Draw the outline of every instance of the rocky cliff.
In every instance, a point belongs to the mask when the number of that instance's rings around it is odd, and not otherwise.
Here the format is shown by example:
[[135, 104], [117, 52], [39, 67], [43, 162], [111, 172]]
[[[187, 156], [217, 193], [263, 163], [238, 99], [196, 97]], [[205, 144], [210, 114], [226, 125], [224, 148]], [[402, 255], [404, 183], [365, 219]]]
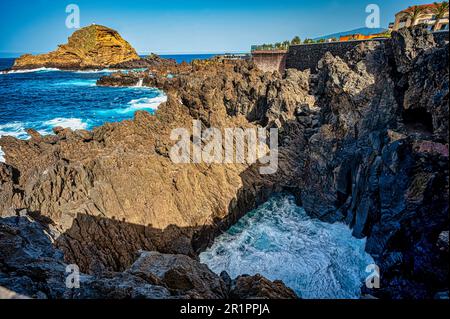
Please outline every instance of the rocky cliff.
[[92, 25], [78, 30], [69, 37], [67, 44], [60, 45], [57, 50], [46, 54], [36, 55], [26, 55], [22, 56], [16, 60], [13, 69], [30, 69], [44, 67], [66, 69], [95, 69], [108, 67], [131, 60], [139, 60], [140, 58], [130, 44], [121, 37], [118, 32], [109, 28], [98, 25]]
[[[356, 237], [367, 237], [366, 250], [373, 256], [381, 271], [381, 288], [363, 291], [381, 298], [433, 298], [436, 294], [448, 291], [448, 241], [443, 240], [448, 230], [448, 44], [437, 45], [429, 33], [421, 29], [396, 32], [390, 41], [363, 43], [342, 58], [326, 54], [314, 70], [300, 71], [289, 69], [283, 74], [262, 72], [249, 62], [238, 62], [234, 65], [209, 62], [175, 68], [173, 77], [167, 77], [166, 72], [117, 73], [99, 80], [98, 85], [128, 85], [142, 78], [144, 85], [165, 89], [169, 101], [161, 105], [155, 116], [138, 111], [133, 120], [104, 125], [91, 131], [55, 129], [55, 135], [44, 137], [30, 130], [31, 140], [22, 141], [9, 137], [0, 138], [0, 145], [6, 154], [6, 164], [0, 164], [0, 210], [3, 216], [30, 215], [51, 225], [56, 235], [55, 245], [64, 252], [66, 262], [78, 264], [82, 271], [98, 278], [105, 272], [124, 272], [134, 264], [138, 250], [157, 251], [163, 254], [182, 254], [196, 259], [197, 253], [210, 244], [214, 237], [275, 192], [290, 191], [310, 215], [329, 222], [342, 221], [351, 226]], [[278, 127], [280, 132], [279, 169], [275, 175], [259, 175], [258, 165], [236, 164], [174, 164], [169, 157], [169, 151], [174, 142], [169, 139], [172, 128], [191, 128], [193, 119], [201, 120], [203, 127]], [[3, 267], [3, 277], [13, 277], [9, 267]], [[0, 283], [11, 290], [11, 284]]]
[[[239, 277], [232, 281], [225, 272], [219, 276], [210, 271], [206, 266], [184, 255], [168, 255], [155, 252], [137, 251], [135, 262], [124, 272], [110, 272], [94, 275], [79, 273], [79, 282], [69, 281], [75, 285], [75, 289], [67, 286], [67, 274], [76, 271], [64, 262], [62, 252], [56, 249], [53, 244], [55, 234], [51, 225], [37, 221], [29, 216], [19, 216], [0, 220], [0, 298], [26, 298], [22, 295], [40, 299], [131, 299], [149, 298], [154, 299], [189, 299], [268, 298], [293, 299], [297, 298], [294, 292], [279, 282], [271, 282], [259, 276], [251, 276]], [[7, 290], [1, 286], [6, 286], [13, 291]]]

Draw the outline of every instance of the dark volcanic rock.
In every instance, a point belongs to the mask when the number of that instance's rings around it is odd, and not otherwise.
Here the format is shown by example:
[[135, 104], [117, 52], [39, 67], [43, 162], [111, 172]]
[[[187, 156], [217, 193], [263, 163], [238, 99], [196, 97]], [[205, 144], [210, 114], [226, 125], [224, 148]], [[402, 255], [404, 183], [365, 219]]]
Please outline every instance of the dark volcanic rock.
[[[448, 44], [436, 44], [428, 32], [420, 29], [406, 29], [394, 34], [389, 41], [362, 44], [342, 58], [326, 54], [320, 62], [316, 73], [287, 70], [285, 74], [260, 72], [250, 61], [227, 64], [210, 61], [176, 69], [173, 77], [168, 77], [163, 67], [162, 71], [111, 75], [98, 80], [100, 85], [134, 85], [142, 78], [144, 85], [161, 88], [168, 94], [168, 101], [160, 106], [155, 116], [138, 111], [133, 120], [107, 124], [92, 131], [55, 130], [56, 135], [43, 137], [35, 133], [27, 142], [8, 137], [0, 138], [7, 164], [0, 164], [0, 181], [1, 215], [7, 216], [26, 209], [51, 220], [59, 234], [57, 245], [64, 251], [66, 261], [79, 264], [82, 271], [92, 275], [109, 271], [126, 276], [139, 250], [155, 250], [165, 254], [181, 254], [193, 257], [210, 244], [214, 237], [275, 192], [290, 190], [310, 215], [330, 222], [341, 221], [348, 224], [356, 237], [367, 237], [366, 249], [374, 258], [381, 271], [381, 289], [364, 289], [365, 294], [385, 298], [431, 298], [448, 289], [448, 249], [442, 242], [443, 234], [449, 230], [448, 213]], [[193, 119], [200, 120], [204, 128], [242, 128], [279, 127], [279, 169], [275, 175], [259, 175], [258, 165], [239, 164], [219, 165], [176, 165], [169, 159], [169, 151], [174, 142], [169, 139], [172, 128], [191, 128]], [[192, 266], [189, 261], [174, 270], [166, 268], [167, 259], [177, 263], [183, 258], [150, 255], [151, 261], [162, 265], [164, 275], [152, 274], [148, 290], [136, 292], [135, 297], [157, 288], [156, 296], [204, 295], [221, 297], [225, 290], [238, 296], [289, 296], [258, 277], [244, 277], [234, 283], [224, 275], [221, 283], [214, 278], [209, 287], [193, 286], [207, 269], [200, 267], [187, 273]], [[122, 280], [133, 283], [140, 279], [113, 276], [111, 280], [103, 277], [96, 294], [107, 293]], [[265, 293], [267, 286], [275, 289]]]
[[[122, 272], [106, 272], [94, 276], [81, 273], [79, 288], [67, 288], [66, 281], [68, 273], [63, 258], [62, 252], [54, 248], [53, 244], [55, 235], [47, 225], [39, 223], [28, 217], [12, 217], [0, 219], [0, 296], [7, 298], [21, 298], [13, 292], [34, 298], [96, 299], [100, 298], [123, 299], [163, 299], [172, 298], [195, 299], [223, 299], [228, 298], [228, 291], [225, 282], [217, 275], [210, 271], [208, 267], [184, 255], [169, 255], [156, 252], [140, 252], [140, 255], [130, 268]], [[257, 281], [263, 281], [265, 286], [264, 293], [269, 296], [283, 298], [296, 298], [295, 294], [289, 295], [282, 295], [279, 291], [289, 291], [282, 283], [278, 282], [273, 283], [259, 276]]]
[[142, 69], [140, 68], [151, 69], [156, 68], [161, 70], [161, 69], [165, 68], [169, 70], [177, 67], [177, 62], [173, 59], [165, 59], [158, 56], [154, 54], [152, 54], [143, 58], [127, 61], [120, 63], [112, 65], [111, 67], [117, 69]]
[[258, 274], [254, 276], [240, 276], [233, 281], [231, 286], [230, 293], [230, 297], [233, 299], [297, 299], [297, 295], [295, 293], [292, 289], [288, 288], [280, 281], [276, 281], [272, 282], [261, 276]]

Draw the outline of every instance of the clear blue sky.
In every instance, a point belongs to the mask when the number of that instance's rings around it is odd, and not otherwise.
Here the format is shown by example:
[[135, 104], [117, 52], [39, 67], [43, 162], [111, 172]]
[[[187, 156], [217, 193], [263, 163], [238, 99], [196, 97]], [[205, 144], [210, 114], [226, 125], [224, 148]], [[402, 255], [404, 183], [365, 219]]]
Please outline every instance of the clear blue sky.
[[141, 53], [195, 53], [248, 52], [251, 44], [270, 43], [291, 39], [297, 34], [303, 39], [307, 37], [313, 38], [322, 35], [364, 27], [367, 14], [364, 10], [369, 3], [378, 4], [381, 10], [381, 27], [387, 27], [388, 23], [394, 20], [395, 13], [411, 5], [429, 3], [433, 1], [413, 0], [251, 0], [211, 0], [207, 1], [193, 0], [65, 0], [0, 0], [0, 54], [4, 57], [6, 52], [23, 53], [39, 53], [54, 50], [57, 44], [65, 43], [67, 38], [74, 30], [65, 28], [66, 13], [65, 9], [67, 5], [73, 3], [79, 5], [81, 12], [81, 25], [85, 26], [95, 22], [115, 29]]

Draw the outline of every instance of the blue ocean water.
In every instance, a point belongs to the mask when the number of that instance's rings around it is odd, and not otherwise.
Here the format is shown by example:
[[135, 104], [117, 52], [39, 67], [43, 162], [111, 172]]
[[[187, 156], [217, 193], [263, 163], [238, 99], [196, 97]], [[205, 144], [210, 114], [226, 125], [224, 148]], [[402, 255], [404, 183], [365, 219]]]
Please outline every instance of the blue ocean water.
[[372, 257], [365, 252], [365, 239], [358, 239], [352, 236], [352, 232], [349, 227], [341, 223], [329, 224], [309, 217], [303, 209], [295, 204], [295, 199], [288, 195], [276, 195], [267, 202], [248, 214], [226, 232], [217, 238], [212, 247], [200, 255], [201, 262], [207, 264], [214, 272], [219, 273], [225, 270], [234, 278], [243, 274], [254, 275], [258, 273], [272, 280], [280, 279], [300, 296], [306, 299], [355, 299], [360, 297], [360, 289], [368, 275], [365, 270], [368, 265], [374, 264]]
[[[106, 70], [100, 70], [96, 72], [68, 72], [51, 69], [40, 69], [4, 74], [0, 74], [0, 135], [11, 135], [25, 140], [28, 136], [25, 132], [25, 128], [34, 128], [42, 134], [52, 134], [52, 128], [56, 126], [69, 127], [75, 129], [91, 129], [106, 122], [113, 122], [133, 118], [135, 110], [145, 110], [153, 113], [157, 106], [166, 100], [165, 94], [160, 90], [142, 87], [117, 88], [107, 87], [96, 87], [96, 80], [112, 71]], [[9, 68], [13, 63], [14, 59], [0, 59], [0, 69]]]
[[159, 55], [163, 58], [176, 60], [177, 63], [181, 63], [184, 62], [189, 63], [193, 60], [202, 60], [209, 59], [217, 55], [217, 54], [176, 54], [174, 55]]

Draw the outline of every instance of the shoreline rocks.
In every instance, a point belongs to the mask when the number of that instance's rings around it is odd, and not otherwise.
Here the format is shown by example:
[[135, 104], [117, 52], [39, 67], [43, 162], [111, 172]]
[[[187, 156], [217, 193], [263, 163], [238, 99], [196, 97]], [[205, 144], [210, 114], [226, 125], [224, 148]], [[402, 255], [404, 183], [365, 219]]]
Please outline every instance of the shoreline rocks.
[[[137, 111], [133, 120], [106, 124], [91, 131], [59, 131], [53, 136], [34, 136], [27, 142], [4, 136], [0, 141], [7, 164], [0, 163], [0, 181], [1, 215], [8, 216], [26, 209], [51, 220], [60, 235], [56, 243], [64, 252], [67, 262], [80, 264], [82, 271], [92, 276], [108, 272], [125, 272], [134, 262], [138, 250], [155, 250], [165, 254], [182, 254], [193, 258], [210, 244], [217, 235], [276, 192], [290, 191], [310, 215], [328, 222], [346, 222], [358, 238], [367, 237], [366, 249], [374, 258], [381, 271], [381, 289], [363, 289], [364, 294], [380, 298], [431, 298], [448, 289], [448, 255], [441, 239], [448, 230], [448, 44], [435, 44], [424, 30], [404, 30], [393, 34], [391, 40], [380, 43], [361, 44], [344, 59], [326, 54], [314, 71], [287, 70], [284, 74], [260, 72], [250, 61], [227, 65], [211, 61], [174, 70], [174, 77], [167, 77], [165, 65], [160, 72], [116, 74], [100, 79], [99, 85], [127, 85], [143, 78], [143, 84], [163, 89], [168, 94], [168, 102], [161, 105], [154, 116]], [[201, 121], [204, 127], [280, 128], [279, 169], [275, 175], [260, 176], [257, 165], [235, 164], [225, 165], [175, 165], [168, 156], [171, 146], [170, 133], [173, 128], [191, 127], [193, 119]], [[242, 291], [252, 291], [251, 287], [243, 280]], [[260, 277], [255, 279], [263, 289], [267, 286]]]
[[[129, 268], [122, 272], [110, 272], [94, 275], [79, 274], [79, 287], [69, 288], [66, 283], [68, 274], [73, 274], [73, 268], [67, 268], [67, 264], [63, 260], [63, 255], [51, 243], [55, 240], [48, 225], [39, 223], [29, 216], [0, 219], [0, 298], [28, 298], [23, 295], [39, 299], [96, 299], [100, 298], [117, 299], [141, 298], [156, 299], [227, 299], [237, 295], [242, 299], [253, 298], [268, 298], [291, 299], [297, 298], [294, 293], [280, 282], [272, 282], [259, 276], [246, 278], [246, 285], [254, 288], [243, 290], [239, 277], [232, 287], [226, 284], [221, 277], [210, 271], [208, 267], [184, 255], [173, 255], [142, 251], [138, 252], [136, 260]], [[22, 294], [18, 294], [1, 287], [6, 287]]]

